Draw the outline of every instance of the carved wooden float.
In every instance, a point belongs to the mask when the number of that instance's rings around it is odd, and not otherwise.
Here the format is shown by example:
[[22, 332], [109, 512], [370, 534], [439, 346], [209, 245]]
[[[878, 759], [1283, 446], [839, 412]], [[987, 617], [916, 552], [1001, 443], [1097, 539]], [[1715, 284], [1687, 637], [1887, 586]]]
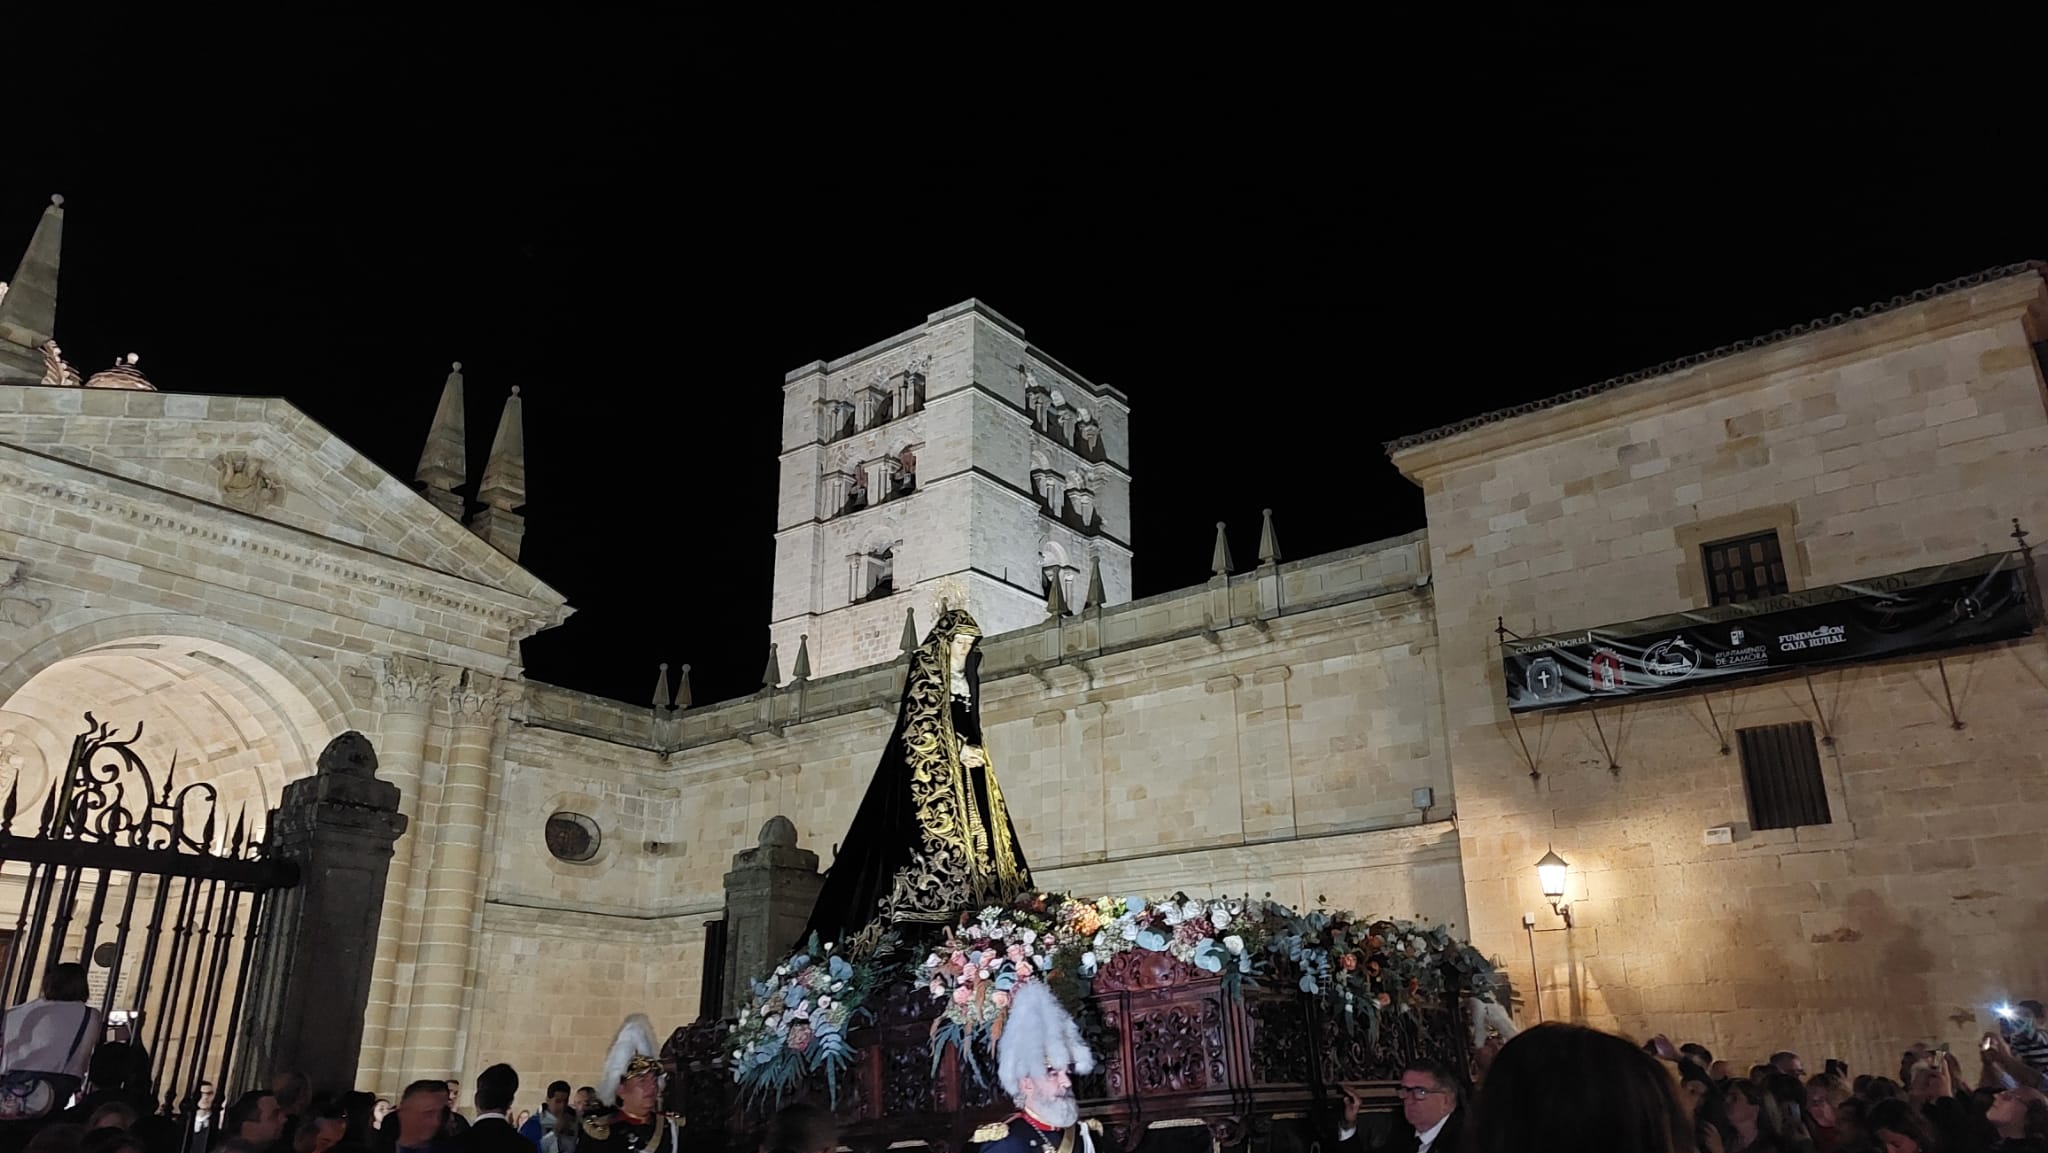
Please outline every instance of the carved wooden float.
[[[1300, 992], [1281, 975], [1234, 994], [1214, 975], [1160, 952], [1132, 950], [1116, 954], [1096, 975], [1077, 1018], [1099, 1061], [1094, 1075], [1075, 1079], [1084, 1117], [1100, 1124], [1102, 1153], [1211, 1147], [1310, 1150], [1319, 1137], [1327, 1149], [1339, 1082], [1362, 1089], [1369, 1109], [1392, 1110], [1399, 1073], [1409, 1060], [1425, 1056], [1457, 1069], [1467, 1068], [1469, 1045], [1460, 1014], [1447, 1005], [1418, 1014], [1388, 1014], [1376, 1040], [1361, 1025], [1351, 1031], [1326, 1011], [1325, 998]], [[933, 1070], [931, 1033], [940, 1005], [923, 988], [905, 984], [871, 1000], [875, 1020], [849, 1035], [860, 1056], [838, 1083], [837, 1108], [843, 1144], [859, 1153], [922, 1145], [936, 1153], [960, 1153], [977, 1128], [1015, 1110], [996, 1083], [994, 1054], [978, 1051], [979, 1079], [955, 1047], [948, 1046]], [[675, 1031], [662, 1054], [670, 1069], [668, 1106], [685, 1116], [694, 1148], [716, 1153], [715, 1133], [735, 1152], [755, 1150], [756, 1131], [775, 1103], [740, 1101], [730, 1070], [725, 1022], [701, 1022]], [[827, 1107], [828, 1090], [821, 1076], [794, 1097]]]

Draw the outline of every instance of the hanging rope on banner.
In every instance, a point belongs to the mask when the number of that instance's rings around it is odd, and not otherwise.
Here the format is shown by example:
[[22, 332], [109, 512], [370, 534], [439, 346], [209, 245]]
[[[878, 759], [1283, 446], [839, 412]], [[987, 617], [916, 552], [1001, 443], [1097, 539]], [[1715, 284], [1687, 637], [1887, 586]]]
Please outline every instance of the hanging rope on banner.
[[1604, 753], [1607, 758], [1607, 766], [1610, 772], [1619, 775], [1620, 767], [1616, 761], [1604, 733], [1599, 716], [1600, 709], [1589, 710]]
[[1537, 767], [1536, 761], [1530, 751], [1519, 722], [1519, 715], [1511, 710], [1510, 716], [1518, 742], [1525, 760], [1529, 767], [1529, 775], [1532, 781], [1540, 779], [1541, 775]]
[[1730, 755], [1731, 751], [1726, 734], [1713, 710], [1711, 702], [1711, 692], [1702, 692], [1701, 698], [1707, 710], [1719, 744], [1719, 753], [1724, 756]]
[[[1510, 718], [1525, 761], [1529, 768], [1529, 775], [1532, 781], [1539, 780], [1541, 776], [1536, 760], [1530, 751], [1520, 725], [1518, 714], [1511, 707]], [[1507, 628], [1504, 623], [1504, 617], [1497, 616], [1496, 633], [1497, 644], [1504, 652], [1506, 639], [1512, 637], [1519, 640], [1520, 636]]]
[[1944, 657], [1937, 656], [1937, 664], [1947, 706], [1952, 722], [1952, 729], [1960, 731], [1965, 727], [1964, 722], [1960, 719], [1951, 690]]
[[1822, 731], [1821, 742], [1824, 746], [1832, 747], [1834, 743], [1828, 718], [1821, 706], [1814, 688], [1811, 674], [1807, 673], [1803, 677], [1815, 710], [1816, 718]]

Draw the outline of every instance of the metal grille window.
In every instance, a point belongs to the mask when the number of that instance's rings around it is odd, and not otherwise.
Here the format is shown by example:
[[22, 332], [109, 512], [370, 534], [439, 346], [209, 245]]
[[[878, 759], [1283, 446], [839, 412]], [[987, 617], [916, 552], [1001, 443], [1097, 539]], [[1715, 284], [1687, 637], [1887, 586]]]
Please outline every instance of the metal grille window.
[[1702, 546], [1705, 575], [1711, 605], [1743, 603], [1788, 592], [1789, 586], [1780, 543], [1775, 530], [1708, 543]]
[[1737, 730], [1737, 736], [1752, 830], [1762, 830], [1832, 823], [1817, 746], [1810, 722], [1798, 722]]

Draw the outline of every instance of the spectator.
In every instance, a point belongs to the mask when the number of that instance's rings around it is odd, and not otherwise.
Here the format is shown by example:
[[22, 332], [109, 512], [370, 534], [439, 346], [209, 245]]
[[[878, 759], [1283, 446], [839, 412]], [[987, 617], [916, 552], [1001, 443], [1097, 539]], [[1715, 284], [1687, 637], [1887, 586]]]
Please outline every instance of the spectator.
[[44, 980], [40, 997], [7, 1010], [0, 1020], [0, 1067], [8, 1072], [10, 1084], [0, 1119], [13, 1122], [37, 1120], [61, 1109], [83, 1083], [94, 1048], [89, 1042], [100, 1034], [100, 1013], [84, 1003], [90, 994], [86, 968], [80, 963], [62, 963], [52, 966]]
[[519, 1082], [517, 1072], [509, 1064], [499, 1063], [484, 1069], [477, 1079], [475, 1097], [477, 1114], [463, 1138], [462, 1147], [470, 1153], [534, 1153], [534, 1148], [511, 1123], [508, 1114], [517, 1096]]
[[437, 1153], [450, 1147], [444, 1133], [449, 1107], [448, 1084], [446, 1080], [421, 1080], [408, 1086], [391, 1116], [397, 1119], [394, 1146], [398, 1153]]
[[2010, 1052], [2017, 1058], [2040, 1073], [2048, 1074], [2048, 1011], [2039, 1000], [2023, 1000], [2013, 1007], [2014, 1016], [1999, 1015], [1999, 1029]]
[[1726, 1145], [1726, 1153], [1797, 1153], [1805, 1147], [1803, 1137], [1795, 1141], [1789, 1140], [1782, 1129], [1781, 1115], [1774, 1102], [1756, 1083], [1748, 1080], [1736, 1080], [1728, 1083], [1721, 1097], [1734, 1138]]
[[1771, 1056], [1769, 1063], [1777, 1072], [1804, 1080], [1806, 1075], [1802, 1060], [1798, 1054], [1790, 1051], [1779, 1051]]
[[2048, 1096], [2033, 1088], [2022, 1087], [2002, 1090], [1994, 1098], [1985, 1115], [1986, 1127], [1991, 1130], [1991, 1139], [1985, 1147], [1997, 1153], [2041, 1153], [2048, 1148]]
[[274, 1094], [266, 1090], [252, 1090], [242, 1095], [228, 1110], [223, 1128], [229, 1138], [245, 1141], [259, 1150], [267, 1150], [278, 1143], [283, 1133], [285, 1119]]
[[92, 1111], [86, 1123], [88, 1132], [104, 1128], [116, 1128], [125, 1132], [133, 1128], [139, 1118], [136, 1110], [124, 1102], [114, 1101], [100, 1105]]
[[381, 1130], [386, 1118], [394, 1109], [394, 1104], [389, 1098], [377, 1097], [374, 1102], [371, 1114], [372, 1128]]
[[1811, 1078], [1806, 1085], [1805, 1126], [1817, 1153], [1834, 1153], [1846, 1143], [1838, 1124], [1838, 1109], [1852, 1097], [1849, 1087], [1838, 1075], [1822, 1074]]
[[1881, 1102], [1871, 1110], [1867, 1123], [1870, 1133], [1885, 1153], [1938, 1153], [1939, 1149], [1922, 1119], [1909, 1102], [1895, 1099]]
[[557, 1080], [550, 1083], [546, 1097], [539, 1111], [520, 1126], [519, 1133], [538, 1148], [546, 1134], [558, 1128], [560, 1118], [568, 1112], [571, 1088], [566, 1081]]
[[1626, 1040], [1585, 1027], [1550, 1022], [1522, 1032], [1503, 1046], [1475, 1108], [1467, 1139], [1470, 1153], [1689, 1153], [1693, 1148], [1690, 1122], [1678, 1100], [1669, 1074], [1657, 1061]]

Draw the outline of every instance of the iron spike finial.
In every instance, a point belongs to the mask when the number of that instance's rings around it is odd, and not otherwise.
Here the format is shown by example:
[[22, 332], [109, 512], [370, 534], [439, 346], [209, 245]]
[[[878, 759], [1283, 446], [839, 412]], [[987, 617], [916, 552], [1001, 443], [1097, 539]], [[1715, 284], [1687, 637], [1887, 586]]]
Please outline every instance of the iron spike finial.
[[[210, 808], [202, 833], [201, 839], [207, 854], [212, 856], [216, 824], [216, 812]], [[176, 837], [184, 836], [182, 828], [174, 833]]]
[[49, 837], [54, 834], [53, 824], [56, 816], [60, 781], [53, 784], [47, 796], [40, 815], [38, 836]]
[[19, 780], [18, 775], [16, 780], [11, 784], [3, 806], [0, 806], [0, 833], [11, 833], [11, 827], [18, 810], [18, 802]]
[[162, 804], [166, 805], [170, 804], [178, 761], [177, 762], [178, 752], [174, 749], [172, 757], [166, 772], [162, 793]]
[[232, 837], [231, 856], [240, 857], [244, 844], [248, 840], [247, 827], [247, 805], [246, 800], [240, 810]]

